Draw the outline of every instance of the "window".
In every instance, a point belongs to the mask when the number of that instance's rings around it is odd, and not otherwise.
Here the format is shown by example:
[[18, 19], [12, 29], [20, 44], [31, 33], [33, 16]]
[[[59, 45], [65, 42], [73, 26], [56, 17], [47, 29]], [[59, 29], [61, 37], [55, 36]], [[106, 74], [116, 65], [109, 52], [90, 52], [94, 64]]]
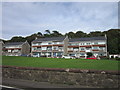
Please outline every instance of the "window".
[[84, 51], [86, 49], [84, 48], [80, 48], [81, 51]]
[[94, 45], [97, 45], [98, 43], [99, 42], [94, 42]]
[[57, 42], [54, 42], [54, 44], [57, 44]]
[[98, 42], [98, 44], [107, 44], [104, 42]]
[[84, 53], [80, 53], [80, 56], [84, 56], [85, 54]]
[[37, 47], [33, 47], [32, 50], [37, 50]]
[[51, 45], [53, 43], [49, 42], [48, 44]]
[[104, 50], [106, 48], [104, 47], [100, 47], [99, 46], [100, 50]]
[[43, 47], [40, 49], [45, 50], [47, 49], [47, 47]]
[[47, 47], [47, 50], [52, 50], [52, 47]]
[[81, 43], [81, 45], [84, 45], [84, 43]]
[[16, 50], [11, 51], [13, 52], [18, 52], [17, 48]]
[[41, 50], [42, 49], [38, 47], [37, 50]]
[[8, 50], [8, 52], [11, 52], [11, 50]]
[[79, 43], [71, 43], [68, 45], [73, 46], [79, 45]]
[[91, 48], [90, 47], [86, 47], [86, 50], [90, 50]]
[[90, 45], [90, 43], [86, 43], [86, 45]]
[[68, 48], [68, 50], [73, 50], [73, 48]]
[[58, 50], [58, 47], [53, 47], [53, 50]]
[[93, 49], [99, 49], [99, 47], [93, 47]]

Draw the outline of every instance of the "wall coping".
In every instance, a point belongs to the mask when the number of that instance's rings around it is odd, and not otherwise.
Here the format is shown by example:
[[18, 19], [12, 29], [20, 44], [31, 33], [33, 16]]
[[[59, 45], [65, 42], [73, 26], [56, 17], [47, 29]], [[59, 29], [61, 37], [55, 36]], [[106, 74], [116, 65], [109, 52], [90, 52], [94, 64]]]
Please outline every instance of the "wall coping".
[[46, 68], [32, 67], [25, 67], [13, 66], [9, 66], [3, 65], [1, 66], [0, 67], [3, 68], [9, 68], [13, 69], [26, 70], [35, 70], [48, 71], [54, 71], [63, 72], [67, 72], [80, 73], [89, 73], [102, 74], [107, 74], [120, 75], [120, 71], [110, 70], [100, 70], [86, 69], [76, 69], [62, 68]]

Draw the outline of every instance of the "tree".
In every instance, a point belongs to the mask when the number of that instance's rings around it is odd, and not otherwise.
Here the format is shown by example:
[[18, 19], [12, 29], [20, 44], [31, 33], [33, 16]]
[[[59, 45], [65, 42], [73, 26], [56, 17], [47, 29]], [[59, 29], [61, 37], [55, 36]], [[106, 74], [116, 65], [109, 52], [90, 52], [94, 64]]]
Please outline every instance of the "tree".
[[41, 32], [38, 32], [37, 35], [39, 36], [43, 36]]
[[12, 37], [11, 40], [7, 41], [10, 42], [23, 42], [27, 40], [23, 37], [21, 36], [14, 36], [16, 37]]
[[50, 30], [45, 30], [46, 34], [51, 34]]
[[58, 37], [63, 35], [57, 31], [51, 31], [54, 32], [50, 35], [53, 36]]
[[[106, 32], [107, 36], [107, 40], [108, 52], [111, 54], [120, 54], [120, 29], [111, 29]], [[105, 32], [104, 31], [104, 33], [105, 33]]]
[[96, 32], [90, 32], [88, 35], [89, 37], [93, 37], [104, 36], [104, 35], [105, 34], [100, 31], [94, 31]]
[[74, 38], [75, 36], [74, 32], [68, 32], [70, 33], [66, 33], [65, 36], [68, 36], [70, 38]]
[[87, 57], [89, 57], [93, 56], [93, 53], [89, 52], [87, 52]]
[[75, 37], [79, 38], [82, 37], [86, 37], [87, 35], [87, 34], [81, 31], [77, 31], [75, 34]]

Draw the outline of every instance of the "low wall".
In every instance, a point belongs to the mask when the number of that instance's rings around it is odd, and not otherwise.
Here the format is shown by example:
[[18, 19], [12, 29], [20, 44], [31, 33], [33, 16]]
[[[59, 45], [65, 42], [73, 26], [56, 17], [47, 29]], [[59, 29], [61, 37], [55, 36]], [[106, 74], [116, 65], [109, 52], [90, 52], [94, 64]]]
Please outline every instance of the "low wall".
[[88, 86], [104, 88], [118, 88], [120, 85], [118, 81], [119, 81], [118, 78], [119, 80], [119, 75], [120, 73], [116, 71], [108, 71], [88, 70], [72, 69], [61, 69], [45, 68], [34, 68], [24, 67], [2, 66], [2, 74], [3, 78], [8, 78], [21, 79], [34, 81], [43, 82], [57, 83], [64, 84], [68, 84], [73, 85], [73, 84]]

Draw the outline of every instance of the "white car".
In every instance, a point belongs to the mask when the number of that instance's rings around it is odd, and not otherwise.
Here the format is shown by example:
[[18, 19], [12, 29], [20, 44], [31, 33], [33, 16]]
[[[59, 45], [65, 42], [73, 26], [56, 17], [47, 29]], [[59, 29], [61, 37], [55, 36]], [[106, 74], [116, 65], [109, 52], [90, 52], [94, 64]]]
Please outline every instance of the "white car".
[[34, 57], [38, 57], [38, 55], [31, 55]]
[[69, 59], [74, 59], [74, 57], [69, 56], [65, 55], [63, 56], [62, 57], [62, 58]]

